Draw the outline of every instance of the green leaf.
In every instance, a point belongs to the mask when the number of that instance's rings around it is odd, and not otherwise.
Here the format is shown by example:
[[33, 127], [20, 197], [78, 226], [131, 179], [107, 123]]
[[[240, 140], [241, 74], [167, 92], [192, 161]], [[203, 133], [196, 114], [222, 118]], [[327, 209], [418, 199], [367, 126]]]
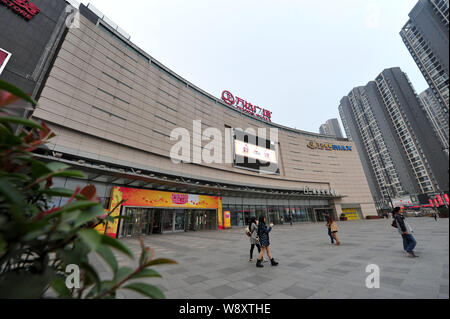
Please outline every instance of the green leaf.
[[99, 276], [95, 268], [94, 268], [87, 262], [83, 262], [80, 266], [81, 269], [84, 270], [86, 275], [85, 284], [89, 285], [91, 282], [95, 284], [94, 290], [101, 290], [102, 286], [102, 284]]
[[52, 172], [44, 163], [37, 161], [33, 161], [31, 167], [32, 177], [36, 179], [49, 174]]
[[104, 221], [111, 222], [109, 223], [114, 223], [115, 222], [114, 218], [110, 217], [112, 216], [108, 216], [104, 218]]
[[153, 277], [162, 277], [158, 272], [152, 269], [143, 269], [142, 271], [132, 276], [130, 279], [146, 278]]
[[65, 249], [60, 249], [56, 251], [58, 259], [62, 260], [65, 266], [71, 264], [76, 264], [80, 265], [81, 263], [87, 259], [87, 255], [89, 254], [90, 250], [90, 248], [79, 238], [74, 241], [74, 245], [72, 249], [68, 249], [67, 245]]
[[10, 201], [15, 205], [16, 205], [21, 207], [25, 205], [25, 199], [20, 192], [17, 191], [13, 186], [13, 185], [8, 182], [4, 179], [0, 179], [0, 194], [2, 194]]
[[[43, 194], [56, 197], [62, 197], [69, 198], [73, 195], [74, 191], [69, 189], [61, 188], [50, 188], [52, 189], [43, 190], [39, 191]], [[76, 199], [85, 200], [87, 199], [82, 195], [79, 194], [75, 196]]]
[[93, 251], [94, 251], [98, 248], [101, 243], [102, 239], [100, 234], [95, 230], [91, 229], [84, 229], [78, 232], [78, 237]]
[[157, 265], [166, 264], [177, 264], [177, 262], [173, 260], [169, 259], [161, 258], [160, 259], [156, 259], [151, 261], [147, 263], [145, 267], [153, 266]]
[[115, 275], [118, 269], [118, 264], [116, 259], [112, 251], [108, 246], [101, 244], [100, 244], [97, 249], [97, 253], [106, 261], [111, 268]]
[[163, 293], [158, 287], [150, 285], [143, 283], [133, 283], [124, 287], [123, 288], [123, 289], [127, 289], [135, 291], [140, 293], [153, 299], [165, 299], [165, 297]]
[[139, 265], [141, 266], [145, 264], [148, 260], [150, 255], [150, 251], [149, 253], [145, 248], [144, 246], [142, 249], [141, 255], [139, 261]]
[[99, 205], [98, 203], [90, 201], [76, 201], [63, 206], [60, 210], [57, 211], [52, 214], [45, 217], [45, 220], [48, 220], [70, 211], [87, 209], [87, 208]]
[[51, 177], [55, 176], [56, 177], [73, 177], [84, 178], [84, 174], [80, 171], [76, 170], [66, 170], [66, 171], [55, 173], [51, 175]]
[[120, 282], [133, 273], [133, 271], [131, 268], [127, 267], [121, 267], [116, 273], [113, 280], [116, 284]]
[[63, 278], [57, 277], [50, 283], [50, 285], [55, 291], [58, 295], [59, 298], [70, 298], [72, 297], [72, 293], [71, 292], [67, 287], [65, 282]]
[[67, 165], [62, 163], [56, 162], [50, 162], [52, 163], [48, 163], [46, 166], [50, 171], [54, 172], [58, 172], [66, 170], [71, 167]]
[[116, 239], [106, 235], [101, 235], [102, 239], [102, 243], [118, 250], [125, 254], [131, 258], [134, 259], [134, 256], [131, 250], [120, 241]]
[[16, 117], [2, 117], [4, 116], [0, 117], [0, 123], [11, 123], [23, 125], [26, 127], [27, 127], [38, 129], [43, 129], [43, 127], [37, 123], [33, 121], [25, 119], [26, 118]]
[[11, 84], [0, 79], [0, 90], [4, 90], [22, 99], [27, 101], [32, 104], [33, 104], [33, 106], [37, 105], [37, 102], [26, 94], [26, 93], [21, 90], [17, 87]]
[[101, 204], [97, 203], [96, 204], [96, 205], [85, 210], [81, 212], [81, 213], [75, 222], [74, 227], [78, 227], [90, 221], [93, 221], [94, 218], [101, 216], [105, 213], [103, 208]]
[[51, 269], [47, 268], [42, 274], [33, 274], [29, 272], [22, 271], [18, 273], [16, 272], [9, 272], [0, 276], [0, 299], [35, 299], [42, 298], [48, 285], [54, 278], [54, 274]]

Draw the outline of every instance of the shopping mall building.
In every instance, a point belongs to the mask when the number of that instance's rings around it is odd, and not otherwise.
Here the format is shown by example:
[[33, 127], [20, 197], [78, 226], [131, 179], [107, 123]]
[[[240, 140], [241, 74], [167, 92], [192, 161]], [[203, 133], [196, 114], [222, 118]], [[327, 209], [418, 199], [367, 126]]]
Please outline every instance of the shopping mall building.
[[[114, 213], [133, 217], [108, 226], [107, 233], [113, 236], [122, 237], [172, 232], [245, 226], [251, 216], [265, 215], [273, 224], [288, 222], [291, 218], [296, 222], [318, 222], [324, 220], [323, 214], [327, 212], [337, 217], [345, 214], [350, 219], [361, 219], [377, 213], [355, 145], [347, 140], [301, 131], [270, 122], [271, 113], [227, 91], [217, 97], [205, 92], [163, 65], [133, 44], [122, 30], [94, 8], [81, 5], [74, 24], [55, 24], [55, 30], [38, 32], [37, 37], [46, 37], [44, 47], [54, 48], [54, 53], [43, 78], [32, 91], [39, 104], [32, 112], [32, 118], [47, 122], [57, 135], [49, 144], [35, 153], [44, 161], [59, 161], [84, 172], [85, 179], [70, 178], [55, 180], [55, 187], [75, 188], [89, 184], [95, 185], [107, 211], [116, 208]], [[9, 7], [0, 5], [0, 28], [4, 17], [16, 24], [15, 29], [20, 33], [40, 24], [40, 19], [48, 19], [47, 13], [65, 1], [32, 0], [41, 11], [28, 20]], [[214, 144], [221, 160], [210, 162], [197, 154], [210, 154], [211, 140], [204, 140], [210, 127], [221, 135], [220, 142]], [[15, 41], [1, 38], [0, 49], [10, 53], [9, 64], [16, 66], [13, 60], [24, 52]], [[187, 147], [188, 152], [181, 162], [173, 156], [175, 145]], [[55, 10], [53, 22], [71, 15], [61, 6], [61, 10]], [[265, 129], [268, 135], [256, 138], [252, 130]], [[8, 77], [8, 63], [0, 77]], [[176, 140], [172, 138], [175, 132], [183, 132]], [[54, 205], [64, 204], [64, 199], [58, 199]], [[47, 36], [52, 31], [56, 36]]]

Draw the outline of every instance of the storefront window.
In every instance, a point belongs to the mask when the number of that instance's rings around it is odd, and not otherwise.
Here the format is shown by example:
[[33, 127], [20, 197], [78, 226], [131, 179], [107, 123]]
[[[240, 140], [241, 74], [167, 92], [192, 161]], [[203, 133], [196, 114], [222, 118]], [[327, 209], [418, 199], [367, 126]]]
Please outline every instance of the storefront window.
[[250, 221], [251, 217], [256, 217], [255, 206], [251, 205], [244, 205], [243, 210], [244, 214], [244, 219], [245, 225], [248, 225]]
[[223, 207], [223, 211], [230, 211], [230, 216], [231, 226], [235, 226], [239, 227], [244, 226], [244, 217], [242, 207], [241, 205], [227, 205]]
[[299, 222], [309, 222], [308, 208], [304, 207], [300, 207], [298, 213], [299, 211]]
[[279, 208], [276, 206], [270, 206], [268, 210], [269, 212], [269, 222], [276, 224], [281, 224], [281, 221], [282, 215], [280, 212]]
[[256, 206], [255, 208], [256, 218], [258, 218], [262, 216], [265, 217], [268, 222], [267, 206]]
[[284, 220], [287, 224], [288, 223], [291, 221], [291, 217], [290, 208], [289, 206], [283, 206], [283, 212]]

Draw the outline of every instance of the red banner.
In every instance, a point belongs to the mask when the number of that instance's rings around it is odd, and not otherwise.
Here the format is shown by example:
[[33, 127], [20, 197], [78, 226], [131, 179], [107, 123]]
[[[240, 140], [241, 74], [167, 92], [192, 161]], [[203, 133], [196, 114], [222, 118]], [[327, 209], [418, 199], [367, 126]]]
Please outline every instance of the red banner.
[[448, 206], [450, 204], [449, 199], [449, 198], [448, 194], [444, 194], [443, 197], [444, 195], [444, 199]]
[[445, 205], [443, 200], [440, 194], [436, 196], [440, 206], [444, 206]]

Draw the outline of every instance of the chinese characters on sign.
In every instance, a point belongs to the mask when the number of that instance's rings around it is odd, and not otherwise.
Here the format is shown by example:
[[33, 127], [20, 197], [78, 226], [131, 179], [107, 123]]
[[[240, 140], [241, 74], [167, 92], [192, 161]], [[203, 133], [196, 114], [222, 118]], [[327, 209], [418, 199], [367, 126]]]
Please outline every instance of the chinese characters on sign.
[[265, 162], [277, 163], [277, 159], [276, 152], [273, 150], [236, 140], [235, 143], [235, 151], [236, 155], [256, 159]]
[[318, 149], [330, 151], [334, 150], [341, 151], [352, 151], [352, 146], [337, 145], [320, 143], [315, 143], [312, 141], [310, 141], [307, 146], [311, 149]]
[[223, 91], [222, 96], [222, 100], [227, 104], [230, 106], [234, 106], [239, 109], [244, 111], [250, 114], [250, 115], [259, 117], [268, 121], [271, 121], [272, 114], [273, 113], [269, 111], [258, 106], [255, 106], [248, 102], [238, 97], [234, 97], [234, 96], [231, 92], [227, 91]]
[[189, 197], [187, 194], [175, 194], [175, 193], [171, 195], [171, 197], [172, 203], [176, 204], [183, 205], [187, 203], [188, 203]]
[[35, 4], [28, 0], [0, 0], [0, 4], [1, 4], [9, 8], [19, 15], [23, 17], [28, 21], [30, 20], [40, 12], [40, 8], [38, 8]]

